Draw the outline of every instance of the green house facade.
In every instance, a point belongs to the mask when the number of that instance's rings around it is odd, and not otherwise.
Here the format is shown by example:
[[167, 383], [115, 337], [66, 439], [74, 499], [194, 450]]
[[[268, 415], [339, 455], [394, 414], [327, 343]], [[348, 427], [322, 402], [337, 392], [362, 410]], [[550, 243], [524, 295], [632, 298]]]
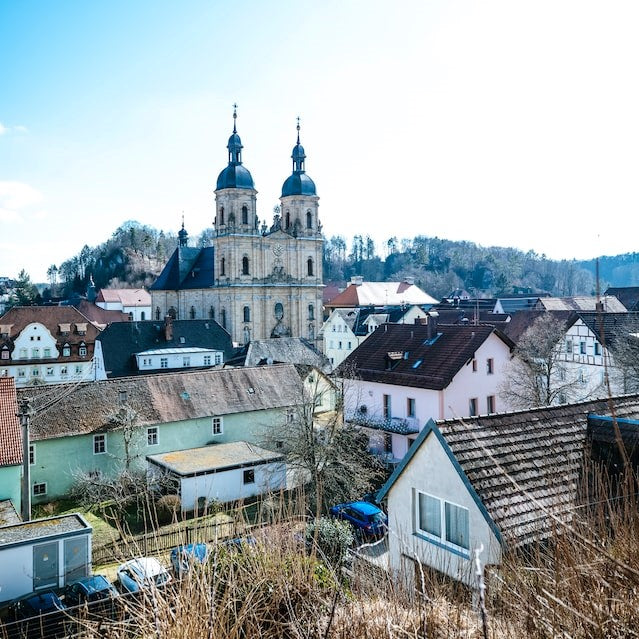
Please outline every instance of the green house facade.
[[80, 473], [100, 473], [107, 476], [116, 476], [127, 468], [146, 469], [146, 456], [223, 443], [245, 441], [260, 445], [282, 426], [301, 397], [301, 380], [293, 365], [279, 365], [250, 368], [218, 369], [123, 378], [70, 387], [55, 405], [41, 409], [51, 397], [30, 393], [35, 410], [31, 431], [31, 486], [33, 503], [40, 503], [67, 495]]

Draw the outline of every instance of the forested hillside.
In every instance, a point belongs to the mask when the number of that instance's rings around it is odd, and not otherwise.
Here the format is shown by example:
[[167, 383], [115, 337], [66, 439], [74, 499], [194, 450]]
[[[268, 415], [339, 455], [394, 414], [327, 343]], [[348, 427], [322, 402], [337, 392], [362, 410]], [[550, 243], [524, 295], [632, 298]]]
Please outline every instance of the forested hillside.
[[[480, 246], [472, 242], [462, 242], [419, 236], [409, 239], [389, 238], [380, 254], [371, 237], [358, 235], [351, 240], [338, 236], [326, 238], [324, 254], [324, 282], [346, 282], [354, 275], [361, 275], [369, 281], [399, 280], [411, 276], [419, 286], [435, 297], [443, 297], [455, 289], [464, 289], [473, 296], [487, 297], [512, 293], [517, 290], [549, 293], [554, 296], [587, 295], [595, 293], [595, 261], [551, 260], [532, 251], [524, 252], [512, 248]], [[93, 248], [85, 246], [79, 254], [48, 270], [49, 286], [43, 297], [84, 294], [91, 275], [97, 288], [108, 286], [150, 286], [177, 245], [177, 236], [130, 220], [119, 227], [105, 243]], [[613, 257], [600, 257], [600, 287], [639, 285], [639, 254], [634, 253]], [[208, 244], [212, 231], [206, 231], [189, 244], [203, 246]]]

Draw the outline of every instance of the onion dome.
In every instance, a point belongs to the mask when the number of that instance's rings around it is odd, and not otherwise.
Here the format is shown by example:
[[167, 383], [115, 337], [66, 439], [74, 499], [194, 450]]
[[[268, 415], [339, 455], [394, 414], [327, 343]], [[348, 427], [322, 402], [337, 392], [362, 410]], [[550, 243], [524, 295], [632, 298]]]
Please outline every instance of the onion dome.
[[300, 138], [299, 134], [300, 128], [299, 119], [298, 117], [297, 130], [297, 142], [292, 152], [293, 168], [292, 174], [287, 178], [282, 187], [282, 197], [294, 195], [299, 195], [316, 196], [316, 188], [313, 181], [305, 172], [305, 159], [306, 157], [304, 149], [300, 142]]
[[188, 244], [188, 233], [185, 228], [184, 223], [184, 216], [182, 216], [182, 225], [181, 229], [178, 233], [178, 242], [179, 246], [187, 246]]
[[228, 151], [228, 165], [218, 176], [217, 181], [216, 190], [231, 188], [248, 189], [254, 189], [254, 183], [250, 172], [242, 165], [241, 154], [243, 146], [236, 129], [236, 122], [237, 116], [236, 105], [234, 105], [234, 110], [233, 117], [234, 121], [233, 132], [228, 141], [227, 147]]

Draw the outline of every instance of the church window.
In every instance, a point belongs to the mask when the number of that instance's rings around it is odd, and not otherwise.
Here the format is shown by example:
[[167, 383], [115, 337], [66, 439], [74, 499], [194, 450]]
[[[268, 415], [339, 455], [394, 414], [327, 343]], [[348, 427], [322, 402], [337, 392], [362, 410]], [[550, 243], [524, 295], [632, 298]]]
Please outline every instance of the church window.
[[220, 225], [224, 225], [225, 224], [224, 217], [224, 207], [222, 206], [219, 211], [219, 223]]
[[309, 324], [308, 331], [308, 338], [309, 340], [313, 340], [314, 338], [314, 326], [313, 324]]
[[223, 256], [220, 261], [220, 275], [223, 276], [225, 275], [225, 259]]
[[284, 311], [282, 303], [279, 302], [275, 304], [274, 311], [275, 317], [278, 321], [282, 319], [283, 317]]
[[245, 205], [243, 206], [242, 207], [242, 224], [247, 225], [248, 223], [248, 209], [246, 205]]
[[194, 306], [191, 306], [189, 316], [190, 314], [190, 319], [195, 319], [196, 315], [196, 310]]
[[250, 307], [248, 306], [244, 306], [243, 309], [243, 321], [245, 322], [249, 322], [251, 321], [250, 316]]
[[209, 311], [209, 317], [210, 319], [214, 319], [215, 317], [215, 310], [213, 306], [210, 306]]
[[309, 276], [313, 276], [313, 262], [312, 258], [308, 258], [307, 263], [307, 275]]
[[156, 321], [159, 321], [160, 319], [160, 314], [161, 312], [159, 306], [157, 306], [155, 312], [155, 317]]
[[172, 306], [171, 306], [168, 311], [168, 315], [173, 319], [177, 319], [177, 313], [176, 309]]
[[313, 304], [309, 304], [308, 307], [308, 319], [310, 320], [314, 320], [314, 308]]
[[249, 258], [245, 255], [242, 259], [242, 274], [244, 275], [248, 275], [249, 273]]
[[141, 311], [140, 317], [141, 321], [143, 321], [147, 318], [146, 317], [145, 311]]
[[310, 209], [308, 209], [306, 215], [306, 227], [309, 229], [313, 228], [312, 227], [312, 213]]
[[225, 309], [221, 309], [220, 314], [220, 320], [222, 327], [226, 329], [226, 311]]
[[286, 210], [285, 217], [285, 229], [288, 229], [290, 226], [290, 214], [289, 210]]

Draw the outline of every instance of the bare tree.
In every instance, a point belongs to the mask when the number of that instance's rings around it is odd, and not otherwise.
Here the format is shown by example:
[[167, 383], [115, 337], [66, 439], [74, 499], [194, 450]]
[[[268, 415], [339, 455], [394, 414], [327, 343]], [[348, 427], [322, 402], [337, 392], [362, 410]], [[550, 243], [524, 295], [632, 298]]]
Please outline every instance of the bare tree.
[[633, 313], [628, 315], [627, 321], [622, 321], [616, 331], [610, 347], [613, 361], [612, 372], [613, 381], [622, 393], [634, 393], [639, 391], [639, 318]]
[[504, 381], [500, 389], [501, 394], [513, 408], [523, 409], [546, 406], [584, 399], [584, 385], [576, 370], [567, 363], [562, 351], [567, 324], [550, 313], [544, 313], [526, 330], [518, 342], [514, 352], [514, 356], [504, 373]]
[[[299, 403], [289, 410], [284, 424], [267, 436], [265, 443], [267, 447], [284, 450], [288, 467], [305, 486], [311, 509], [318, 515], [332, 504], [358, 498], [370, 491], [383, 475], [383, 469], [378, 460], [368, 452], [368, 438], [355, 426], [343, 422], [343, 411], [342, 390], [317, 371], [313, 371], [304, 382], [300, 381], [298, 392]], [[334, 409], [316, 414], [316, 406], [322, 404], [327, 392], [334, 393]]]

